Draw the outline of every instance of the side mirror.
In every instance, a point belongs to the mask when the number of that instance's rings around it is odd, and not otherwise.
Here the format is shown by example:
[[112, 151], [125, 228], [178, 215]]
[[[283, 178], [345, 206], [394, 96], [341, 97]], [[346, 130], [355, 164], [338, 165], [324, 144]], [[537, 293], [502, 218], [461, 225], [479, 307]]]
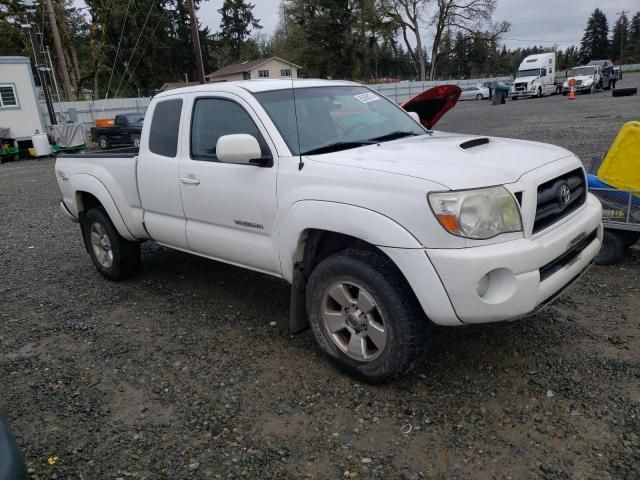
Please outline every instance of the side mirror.
[[410, 112], [407, 112], [410, 117], [418, 123], [421, 124], [420, 118], [418, 113], [416, 112], [408, 111]]
[[260, 146], [256, 138], [248, 134], [232, 134], [226, 135], [219, 138], [216, 145], [216, 155], [219, 161], [224, 163], [243, 164], [251, 164], [261, 166], [272, 166], [272, 159], [270, 156], [265, 158], [262, 155]]

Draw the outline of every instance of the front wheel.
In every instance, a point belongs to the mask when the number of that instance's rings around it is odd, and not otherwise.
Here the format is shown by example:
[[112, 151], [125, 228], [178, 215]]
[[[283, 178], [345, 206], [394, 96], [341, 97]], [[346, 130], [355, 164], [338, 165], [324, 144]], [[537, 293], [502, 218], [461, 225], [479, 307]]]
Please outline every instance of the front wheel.
[[95, 208], [88, 211], [84, 217], [81, 225], [86, 247], [95, 266], [99, 273], [110, 280], [119, 280], [130, 276], [137, 271], [140, 261], [140, 250], [139, 243], [126, 240], [120, 235], [104, 210], [100, 208]]
[[476, 97], [476, 100], [483, 100], [483, 96], [482, 94], [478, 94]]
[[624, 255], [625, 247], [621, 235], [617, 232], [606, 229], [605, 228], [603, 236], [603, 242], [600, 251], [595, 258], [594, 261], [597, 265], [612, 265], [618, 262]]
[[349, 249], [325, 258], [312, 272], [307, 286], [306, 297], [309, 318], [315, 337], [321, 348], [339, 367], [355, 377], [373, 383], [385, 381], [410, 371], [420, 351], [424, 349], [430, 326], [408, 284], [392, 262], [381, 254], [376, 252]]

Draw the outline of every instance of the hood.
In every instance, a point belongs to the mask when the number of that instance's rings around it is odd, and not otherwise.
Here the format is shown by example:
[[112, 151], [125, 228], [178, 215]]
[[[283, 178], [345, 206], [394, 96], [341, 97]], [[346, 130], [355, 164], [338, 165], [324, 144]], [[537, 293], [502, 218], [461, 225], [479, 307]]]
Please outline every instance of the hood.
[[526, 82], [527, 84], [532, 82], [540, 78], [539, 76], [530, 76], [526, 77], [520, 77], [515, 79], [514, 81], [514, 85], [518, 83], [522, 83]]
[[461, 89], [455, 85], [441, 85], [427, 90], [413, 97], [401, 104], [402, 108], [410, 112], [414, 112], [419, 115], [421, 124], [428, 129], [432, 129], [433, 127], [445, 113], [455, 106], [461, 94]]
[[313, 156], [310, 160], [319, 162], [385, 172], [419, 178], [438, 183], [449, 189], [466, 189], [513, 183], [526, 173], [554, 161], [572, 155], [569, 151], [553, 145], [527, 141], [488, 137], [452, 134], [441, 132], [436, 132], [417, 137], [408, 137], [398, 140], [320, 155]]

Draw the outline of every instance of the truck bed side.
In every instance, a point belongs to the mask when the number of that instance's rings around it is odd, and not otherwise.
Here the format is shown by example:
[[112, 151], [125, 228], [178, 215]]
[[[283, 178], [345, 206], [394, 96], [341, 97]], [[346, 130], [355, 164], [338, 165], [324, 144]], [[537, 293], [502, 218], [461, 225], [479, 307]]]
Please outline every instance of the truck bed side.
[[136, 169], [138, 158], [136, 149], [120, 149], [109, 152], [99, 153], [60, 154], [57, 158], [55, 166], [57, 180], [62, 193], [65, 206], [74, 217], [78, 218], [79, 212], [83, 210], [83, 195], [87, 193], [97, 198], [107, 211], [117, 229], [122, 236], [131, 240], [147, 238], [143, 223], [143, 215], [137, 183]]

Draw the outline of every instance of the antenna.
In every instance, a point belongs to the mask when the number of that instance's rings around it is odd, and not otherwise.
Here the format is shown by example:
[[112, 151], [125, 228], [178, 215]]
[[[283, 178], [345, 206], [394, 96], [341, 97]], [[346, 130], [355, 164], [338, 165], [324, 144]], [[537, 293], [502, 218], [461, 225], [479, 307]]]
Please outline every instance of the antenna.
[[304, 165], [302, 158], [300, 137], [298, 120], [297, 109], [295, 94], [295, 90], [294, 86], [293, 75], [291, 77], [291, 89], [292, 93], [294, 110], [294, 114], [296, 125], [296, 130], [298, 146], [299, 163], [298, 167], [299, 171], [303, 169]]

